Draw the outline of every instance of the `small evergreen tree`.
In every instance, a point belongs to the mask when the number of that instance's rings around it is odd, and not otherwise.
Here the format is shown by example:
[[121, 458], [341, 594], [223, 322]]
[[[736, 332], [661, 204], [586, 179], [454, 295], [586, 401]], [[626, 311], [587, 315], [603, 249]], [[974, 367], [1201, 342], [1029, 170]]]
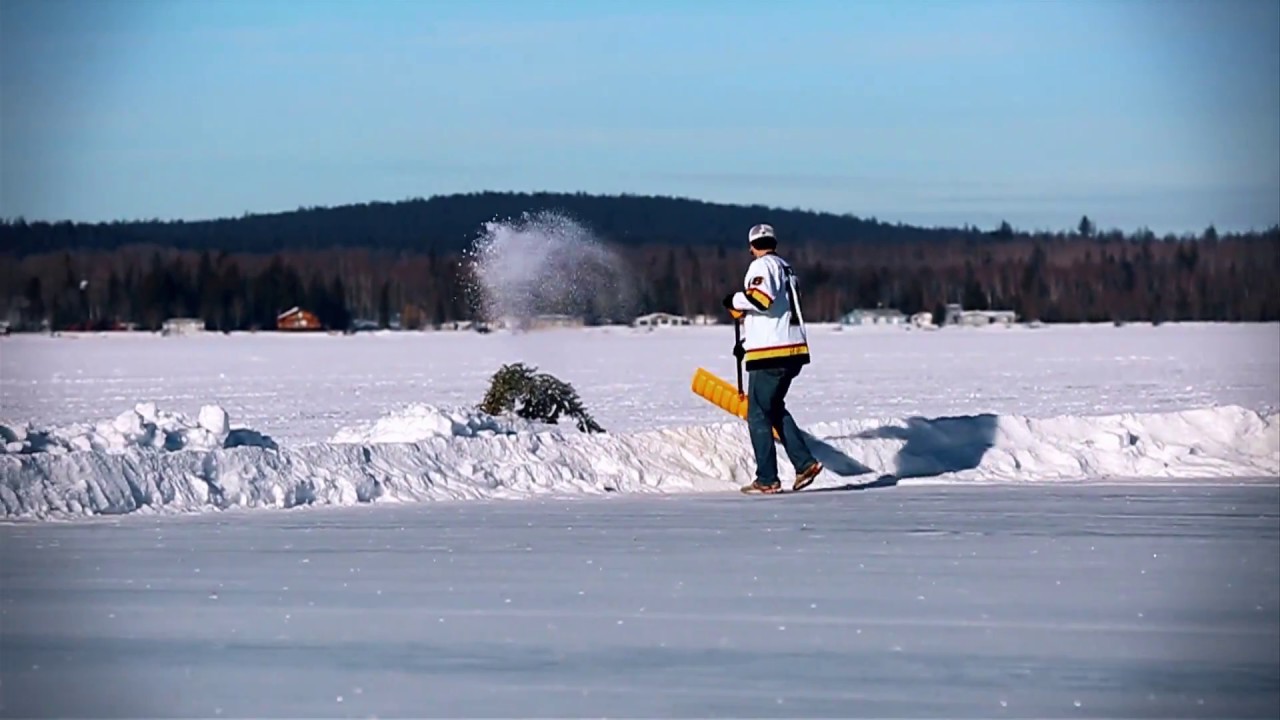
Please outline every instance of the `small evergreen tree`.
[[520, 418], [556, 424], [562, 415], [573, 418], [579, 431], [601, 433], [605, 432], [585, 409], [576, 391], [568, 384], [546, 373], [541, 373], [521, 363], [503, 365], [493, 376], [489, 388], [479, 407], [481, 411], [494, 416], [513, 412]]

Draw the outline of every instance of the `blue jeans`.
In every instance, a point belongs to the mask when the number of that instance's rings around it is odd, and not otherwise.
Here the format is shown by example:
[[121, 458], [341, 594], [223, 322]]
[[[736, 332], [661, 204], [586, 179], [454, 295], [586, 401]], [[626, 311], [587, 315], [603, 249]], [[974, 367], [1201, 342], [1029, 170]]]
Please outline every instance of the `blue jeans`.
[[778, 484], [777, 454], [774, 444], [773, 429], [777, 427], [779, 437], [790, 462], [798, 473], [816, 461], [785, 404], [785, 397], [794, 379], [800, 372], [800, 367], [790, 368], [773, 368], [750, 371], [749, 375], [747, 420], [756, 462], [756, 481], [762, 484]]

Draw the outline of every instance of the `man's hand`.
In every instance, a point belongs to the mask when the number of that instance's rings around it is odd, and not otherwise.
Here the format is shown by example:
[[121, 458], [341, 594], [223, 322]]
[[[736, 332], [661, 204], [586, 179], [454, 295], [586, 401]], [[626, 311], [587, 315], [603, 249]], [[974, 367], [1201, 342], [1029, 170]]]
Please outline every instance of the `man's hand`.
[[741, 361], [745, 357], [745, 353], [744, 342], [740, 339], [735, 345], [733, 350], [733, 354], [737, 360]]
[[733, 307], [733, 299], [737, 292], [731, 292], [722, 298], [722, 304], [728, 311], [730, 316], [735, 320], [738, 320], [745, 316], [745, 311], [739, 310]]

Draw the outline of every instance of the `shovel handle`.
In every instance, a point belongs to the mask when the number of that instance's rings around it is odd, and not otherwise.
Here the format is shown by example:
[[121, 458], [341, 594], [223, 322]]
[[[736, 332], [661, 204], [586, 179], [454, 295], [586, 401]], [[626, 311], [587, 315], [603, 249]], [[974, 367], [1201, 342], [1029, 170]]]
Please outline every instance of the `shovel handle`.
[[[744, 395], [743, 382], [743, 359], [735, 354], [735, 358], [737, 367], [737, 389], [740, 396]], [[741, 341], [741, 320], [735, 319], [734, 323], [735, 337], [735, 351], [737, 346]]]

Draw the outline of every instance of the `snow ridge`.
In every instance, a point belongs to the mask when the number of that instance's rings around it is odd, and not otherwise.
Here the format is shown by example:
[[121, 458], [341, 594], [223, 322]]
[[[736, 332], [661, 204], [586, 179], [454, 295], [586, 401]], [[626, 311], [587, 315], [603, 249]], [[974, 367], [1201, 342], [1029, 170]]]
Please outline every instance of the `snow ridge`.
[[[183, 512], [216, 509], [528, 497], [552, 494], [730, 492], [749, 480], [754, 463], [741, 421], [622, 434], [584, 434], [570, 428], [486, 416], [473, 410], [412, 406], [364, 427], [343, 429], [327, 443], [282, 447], [250, 429], [231, 430], [224, 410], [204, 408], [200, 420], [146, 421], [162, 417], [147, 405], [108, 424], [56, 429], [17, 430], [1, 425], [10, 452], [0, 456], [0, 506], [6, 519], [51, 519], [144, 512]], [[849, 420], [809, 427], [818, 455], [832, 471], [821, 475], [813, 489], [874, 482], [881, 474], [895, 474], [901, 482], [1036, 482], [1207, 477], [1274, 477], [1280, 473], [1280, 416], [1228, 405], [1179, 412], [1042, 418], [984, 415], [931, 419]]]
[[117, 454], [133, 449], [147, 449], [174, 451], [186, 449], [203, 450], [251, 445], [271, 447], [275, 444], [269, 438], [251, 430], [231, 428], [228, 414], [221, 406], [203, 405], [196, 418], [158, 410], [154, 403], [139, 403], [132, 410], [123, 412], [114, 419], [93, 424], [73, 424], [68, 426], [47, 428], [0, 423], [0, 454], [56, 453], [61, 454], [82, 451]]

